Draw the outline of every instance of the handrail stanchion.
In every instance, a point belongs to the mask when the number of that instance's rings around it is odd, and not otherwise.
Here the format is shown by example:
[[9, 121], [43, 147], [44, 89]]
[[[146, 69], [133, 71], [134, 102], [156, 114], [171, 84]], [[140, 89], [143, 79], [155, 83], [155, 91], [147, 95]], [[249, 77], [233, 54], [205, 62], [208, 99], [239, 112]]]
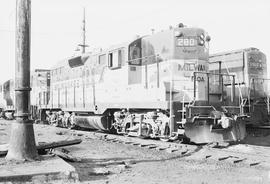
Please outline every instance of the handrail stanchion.
[[210, 80], [209, 82], [210, 78], [209, 75], [211, 74], [207, 73], [207, 103], [209, 106], [210, 102]]
[[235, 76], [232, 76], [233, 80], [232, 78], [232, 98], [231, 100], [234, 104], [235, 100]]
[[157, 87], [158, 89], [160, 85], [159, 82], [160, 84], [160, 80], [159, 76], [160, 78], [159, 73], [159, 56], [158, 54], [156, 58], [157, 70]]
[[196, 99], [196, 73], [195, 71], [193, 75], [194, 87], [194, 102]]

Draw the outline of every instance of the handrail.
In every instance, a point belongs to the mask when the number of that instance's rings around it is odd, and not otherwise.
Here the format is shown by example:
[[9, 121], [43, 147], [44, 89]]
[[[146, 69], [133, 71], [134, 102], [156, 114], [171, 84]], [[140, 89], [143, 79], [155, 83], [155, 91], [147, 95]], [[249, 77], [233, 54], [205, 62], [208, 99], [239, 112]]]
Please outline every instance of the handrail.
[[[243, 106], [243, 97], [241, 89], [239, 83], [240, 85], [240, 83], [239, 79], [237, 75], [235, 75], [238, 82], [237, 81], [237, 85], [239, 92], [239, 102], [241, 106], [242, 108]], [[226, 63], [227, 62], [223, 62], [227, 71], [227, 73], [230, 73], [229, 69]]]
[[197, 106], [192, 106], [192, 108], [199, 108], [204, 109], [211, 108], [215, 111], [217, 111], [217, 110], [214, 106], [210, 105], [203, 106], [199, 106], [195, 105]]
[[[229, 74], [219, 74], [208, 72], [195, 71], [193, 74], [194, 82], [194, 101], [196, 97], [196, 76], [197, 72], [199, 74], [205, 74], [209, 76], [209, 75], [228, 76], [233, 78], [232, 80], [233, 82], [231, 83], [235, 84], [235, 75]], [[235, 88], [233, 85], [232, 90], [231, 100], [234, 101], [235, 93]], [[209, 91], [208, 92], [209, 94]]]
[[[251, 86], [251, 81], [253, 82], [254, 94], [254, 98], [256, 94], [255, 93], [255, 80], [262, 80], [263, 82], [266, 81], [270, 81], [270, 79], [266, 78], [252, 77], [249, 82], [250, 82], [250, 86]], [[269, 115], [270, 112], [270, 101], [269, 96], [266, 92], [267, 88], [266, 90], [264, 86], [263, 89], [264, 91], [263, 92], [266, 97], [267, 111]], [[249, 89], [249, 96], [250, 98], [251, 89], [250, 87]]]
[[159, 54], [154, 54], [156, 55], [151, 55], [138, 58], [125, 61], [127, 62], [125, 63], [130, 63], [132, 61], [140, 60], [154, 57], [159, 57]]
[[[255, 80], [262, 80], [263, 82], [266, 81], [270, 81], [270, 79], [268, 78], [267, 78], [254, 77], [250, 78], [249, 85], [249, 94], [251, 90], [251, 84], [253, 81], [253, 88], [255, 88]], [[263, 93], [264, 91], [265, 96], [270, 96], [268, 95], [267, 95], [265, 91], [266, 91], [264, 87], [263, 89], [264, 89]], [[255, 94], [254, 95], [255, 97]]]
[[232, 76], [232, 77], [236, 75], [230, 74], [219, 74], [208, 72], [194, 71], [194, 73], [208, 74], [213, 75], [217, 75], [228, 76]]

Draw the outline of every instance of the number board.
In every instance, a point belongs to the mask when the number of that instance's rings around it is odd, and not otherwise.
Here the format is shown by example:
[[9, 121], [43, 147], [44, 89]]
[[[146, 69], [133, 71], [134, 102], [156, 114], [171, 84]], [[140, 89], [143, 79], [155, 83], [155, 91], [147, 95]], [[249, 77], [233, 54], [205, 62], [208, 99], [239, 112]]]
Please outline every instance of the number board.
[[182, 47], [189, 47], [196, 46], [197, 44], [197, 39], [193, 37], [189, 37], [185, 38], [178, 38], [176, 41], [176, 45]]

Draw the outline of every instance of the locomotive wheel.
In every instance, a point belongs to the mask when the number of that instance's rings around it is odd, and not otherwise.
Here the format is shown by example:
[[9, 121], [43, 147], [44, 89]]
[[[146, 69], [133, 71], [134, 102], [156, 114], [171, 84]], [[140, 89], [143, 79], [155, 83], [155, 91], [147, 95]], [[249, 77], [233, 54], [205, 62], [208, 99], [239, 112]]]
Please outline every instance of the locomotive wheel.
[[114, 126], [112, 126], [109, 128], [109, 132], [115, 134], [117, 133], [117, 131]]
[[80, 129], [80, 127], [75, 125], [76, 124], [72, 124], [69, 118], [68, 119], [66, 124], [66, 128], [71, 129]]
[[170, 141], [170, 134], [169, 136], [170, 132], [170, 129], [168, 125], [167, 126], [166, 124], [165, 129], [162, 136], [164, 137], [160, 137], [160, 140], [164, 142], [166, 142]]
[[123, 135], [126, 137], [130, 137], [129, 132], [130, 131], [126, 129], [130, 128], [130, 124], [128, 122], [125, 127], [124, 133], [125, 132]]
[[6, 118], [5, 113], [3, 113], [2, 118], [6, 120], [7, 120], [7, 116]]
[[5, 116], [3, 110], [0, 114], [0, 118], [4, 118], [5, 120]]
[[75, 129], [76, 127], [76, 125], [74, 121], [74, 117], [73, 116], [69, 116], [71, 117], [68, 117], [66, 124], [66, 127], [69, 129]]
[[67, 125], [66, 123], [68, 129], [73, 129], [74, 127], [68, 119]]

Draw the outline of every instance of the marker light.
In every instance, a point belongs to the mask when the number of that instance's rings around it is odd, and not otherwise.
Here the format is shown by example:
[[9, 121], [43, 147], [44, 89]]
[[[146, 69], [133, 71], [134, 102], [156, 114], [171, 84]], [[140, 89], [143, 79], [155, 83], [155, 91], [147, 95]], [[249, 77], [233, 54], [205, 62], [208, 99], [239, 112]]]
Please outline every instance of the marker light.
[[206, 37], [206, 41], [208, 42], [212, 39], [211, 38], [208, 34]]

